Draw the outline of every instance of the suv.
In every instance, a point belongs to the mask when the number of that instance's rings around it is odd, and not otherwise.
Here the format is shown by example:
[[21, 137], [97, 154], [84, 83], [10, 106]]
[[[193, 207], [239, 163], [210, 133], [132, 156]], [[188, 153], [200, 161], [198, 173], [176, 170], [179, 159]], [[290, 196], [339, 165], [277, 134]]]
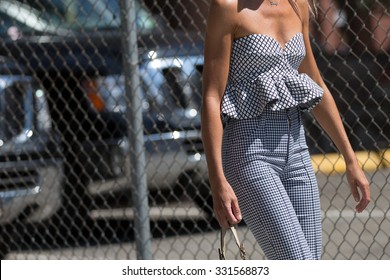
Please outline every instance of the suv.
[[[1, 165], [8, 168], [1, 168], [0, 191], [3, 214], [0, 218], [1, 225], [17, 220], [40, 221], [57, 213], [59, 208], [66, 209], [59, 224], [84, 224], [90, 209], [97, 207], [110, 207], [107, 197], [114, 196], [116, 190], [129, 192], [130, 149], [127, 136], [128, 128], [125, 94], [125, 81], [122, 69], [122, 59], [119, 0], [30, 1], [18, 0], [5, 0], [0, 2], [2, 40], [0, 46], [0, 54], [12, 56], [25, 66], [27, 72], [37, 80], [38, 87], [14, 101], [6, 98], [2, 104], [11, 121], [26, 119], [30, 122], [36, 121], [36, 126], [24, 127], [20, 122], [13, 135], [24, 138], [20, 147], [12, 142], [12, 136], [1, 139], [9, 148], [0, 147]], [[205, 203], [203, 195], [208, 195], [207, 182], [207, 170], [200, 135], [200, 114], [201, 74], [203, 62], [202, 41], [192, 34], [173, 32], [158, 18], [136, 1], [140, 73], [146, 161], [146, 173], [151, 202], [155, 201], [157, 196], [166, 200], [188, 192], [203, 208]], [[27, 199], [32, 192], [47, 193], [42, 199]], [[24, 110], [14, 110], [16, 101], [35, 112]], [[8, 133], [3, 125], [0, 135]], [[16, 196], [19, 206], [15, 207]], [[212, 202], [208, 196], [207, 203]], [[204, 208], [211, 213], [209, 207]]]

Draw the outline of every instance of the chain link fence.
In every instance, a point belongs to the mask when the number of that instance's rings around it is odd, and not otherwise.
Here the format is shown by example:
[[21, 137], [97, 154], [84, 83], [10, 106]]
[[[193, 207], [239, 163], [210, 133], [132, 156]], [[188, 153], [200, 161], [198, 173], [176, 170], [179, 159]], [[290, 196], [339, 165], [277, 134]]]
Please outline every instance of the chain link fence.
[[[11, 259], [128, 259], [143, 258], [166, 259], [217, 259], [219, 231], [217, 223], [213, 216], [205, 161], [200, 134], [200, 113], [203, 60], [203, 38], [208, 1], [164, 0], [1, 0], [0, 5], [0, 201], [1, 257]], [[312, 22], [312, 44], [319, 68], [337, 103], [352, 144], [371, 183], [372, 201], [367, 211], [356, 215], [344, 173], [345, 167], [333, 144], [310, 115], [306, 113], [307, 140], [320, 186], [323, 215], [324, 259], [390, 259], [389, 231], [390, 175], [390, 64], [390, 2], [365, 0], [344, 1], [318, 0], [319, 14]], [[250, 259], [265, 258], [244, 223], [238, 228]], [[235, 258], [232, 245], [228, 258]]]

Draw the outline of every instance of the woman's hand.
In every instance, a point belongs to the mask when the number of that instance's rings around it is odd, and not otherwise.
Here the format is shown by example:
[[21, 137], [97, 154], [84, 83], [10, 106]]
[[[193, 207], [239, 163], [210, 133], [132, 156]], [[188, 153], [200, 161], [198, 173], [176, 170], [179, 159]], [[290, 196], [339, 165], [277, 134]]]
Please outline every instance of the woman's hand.
[[366, 208], [370, 201], [370, 190], [369, 183], [364, 173], [361, 168], [357, 162], [351, 164], [347, 164], [346, 174], [348, 182], [351, 188], [351, 192], [355, 200], [358, 204], [355, 208], [358, 213], [360, 213]]
[[214, 213], [219, 224], [221, 228], [228, 228], [239, 223], [242, 218], [237, 198], [232, 188], [228, 182], [225, 181], [217, 186], [212, 187], [212, 192]]

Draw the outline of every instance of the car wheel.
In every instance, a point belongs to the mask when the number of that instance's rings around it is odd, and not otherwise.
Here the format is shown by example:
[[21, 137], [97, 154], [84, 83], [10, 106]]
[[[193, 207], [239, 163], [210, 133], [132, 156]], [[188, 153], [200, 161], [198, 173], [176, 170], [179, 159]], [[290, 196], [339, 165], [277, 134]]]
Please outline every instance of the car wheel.
[[65, 243], [75, 245], [88, 242], [92, 231], [92, 220], [89, 215], [90, 213], [92, 202], [92, 198], [87, 188], [87, 181], [77, 160], [71, 161], [68, 159], [65, 165], [65, 177], [62, 194], [62, 205], [57, 215], [51, 219], [50, 224], [51, 229], [57, 233], [56, 239], [57, 239], [59, 243]]
[[185, 190], [186, 195], [200, 208], [206, 213], [211, 216], [213, 216], [213, 203], [209, 183], [208, 179], [204, 178], [195, 173], [188, 173], [181, 181], [181, 185], [183, 185]]
[[3, 225], [0, 229], [0, 259], [3, 260], [5, 259], [9, 251], [9, 241], [7, 241], [7, 236], [4, 231], [5, 231]]

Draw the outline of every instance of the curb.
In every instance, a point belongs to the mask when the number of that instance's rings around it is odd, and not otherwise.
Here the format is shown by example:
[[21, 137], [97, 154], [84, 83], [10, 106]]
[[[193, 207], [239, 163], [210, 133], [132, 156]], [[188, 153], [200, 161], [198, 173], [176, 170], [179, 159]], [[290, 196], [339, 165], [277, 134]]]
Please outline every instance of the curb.
[[[311, 159], [314, 170], [316, 173], [318, 172], [330, 175], [333, 174], [345, 173], [346, 169], [345, 163], [343, 158], [341, 154], [335, 153], [329, 153], [327, 154], [317, 154], [311, 155]], [[374, 171], [380, 168], [390, 168], [390, 149], [385, 150], [377, 151], [359, 151], [355, 152], [357, 158], [361, 166], [364, 171]]]

